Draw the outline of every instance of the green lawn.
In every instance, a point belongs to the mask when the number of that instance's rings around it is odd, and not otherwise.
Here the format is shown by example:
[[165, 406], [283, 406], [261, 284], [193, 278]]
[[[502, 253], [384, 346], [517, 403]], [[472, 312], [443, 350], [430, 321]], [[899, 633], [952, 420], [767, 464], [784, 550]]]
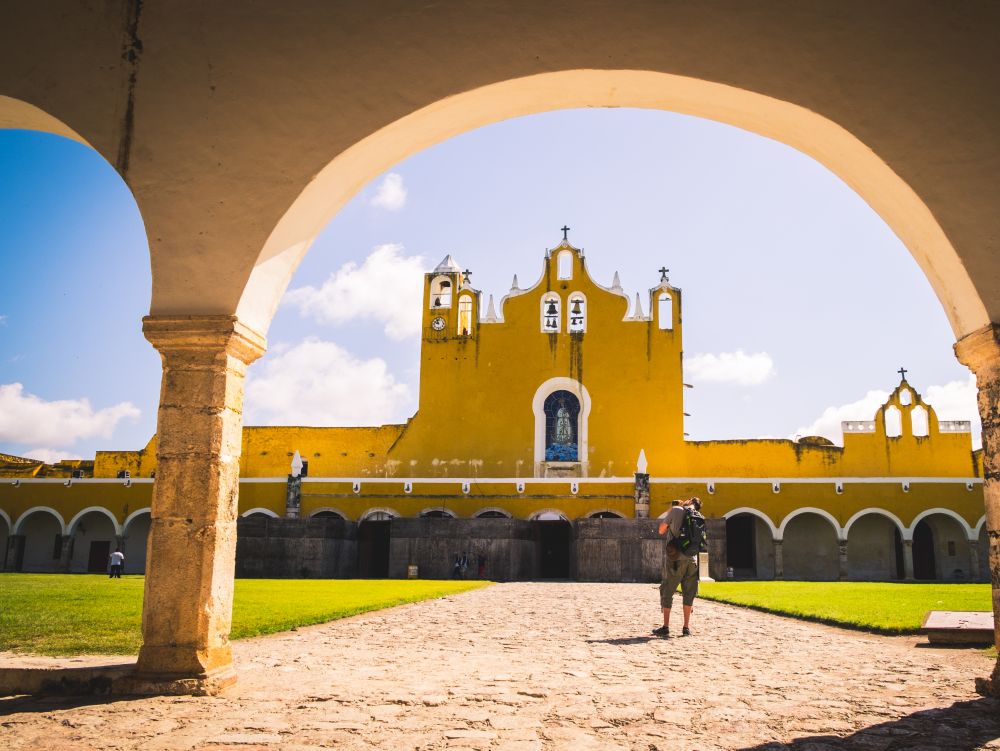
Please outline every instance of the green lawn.
[[[136, 654], [141, 642], [140, 631], [144, 576], [127, 576], [115, 581], [103, 575], [0, 574], [0, 649], [46, 655], [101, 654]], [[239, 580], [235, 584], [232, 638], [243, 638], [277, 632], [298, 626], [324, 622], [364, 612], [456, 593], [488, 585], [477, 581], [367, 580]]]
[[704, 598], [832, 624], [888, 634], [908, 634], [917, 632], [928, 610], [986, 611], [992, 610], [990, 584], [913, 584], [891, 583], [770, 581], [749, 582], [705, 582], [700, 585], [699, 594]]

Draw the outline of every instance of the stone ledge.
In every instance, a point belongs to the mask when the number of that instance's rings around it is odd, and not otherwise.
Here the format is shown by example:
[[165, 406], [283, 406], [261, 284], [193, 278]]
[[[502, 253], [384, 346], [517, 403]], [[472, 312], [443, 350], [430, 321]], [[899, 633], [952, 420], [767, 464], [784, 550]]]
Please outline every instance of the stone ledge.
[[45, 666], [36, 665], [0, 668], [0, 696], [33, 695], [87, 696], [96, 695], [179, 695], [216, 696], [237, 681], [234, 669], [227, 668], [202, 677], [146, 676], [135, 673], [136, 664], [134, 656], [122, 663], [70, 667], [60, 664]]

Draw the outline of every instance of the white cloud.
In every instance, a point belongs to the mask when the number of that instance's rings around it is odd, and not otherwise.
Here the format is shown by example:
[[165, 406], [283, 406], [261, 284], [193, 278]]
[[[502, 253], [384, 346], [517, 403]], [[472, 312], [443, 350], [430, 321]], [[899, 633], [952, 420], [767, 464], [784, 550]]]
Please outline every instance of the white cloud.
[[[976, 400], [977, 392], [975, 378], [971, 376], [966, 380], [954, 381], [941, 385], [930, 385], [922, 395], [924, 402], [933, 408], [939, 420], [967, 420], [971, 422], [973, 449], [981, 447], [981, 427]], [[868, 392], [861, 400], [844, 405], [827, 407], [819, 417], [809, 425], [798, 428], [794, 433], [799, 436], [816, 435], [825, 436], [839, 445], [844, 445], [840, 421], [851, 420], [872, 420], [879, 408], [889, 399], [889, 391], [874, 390]]]
[[734, 352], [726, 352], [718, 354], [700, 354], [684, 359], [685, 377], [694, 382], [732, 383], [745, 386], [756, 385], [764, 382], [776, 373], [771, 356], [765, 352], [746, 354], [741, 349]]
[[285, 302], [298, 308], [301, 315], [310, 317], [319, 322], [338, 325], [357, 319], [371, 319], [383, 323], [386, 335], [395, 340], [402, 340], [419, 333], [422, 312], [421, 299], [426, 262], [423, 256], [407, 256], [403, 254], [403, 246], [396, 244], [384, 244], [376, 247], [360, 266], [354, 262], [348, 262], [335, 272], [318, 288], [311, 286], [300, 287], [289, 291], [285, 297]]
[[388, 173], [378, 187], [375, 195], [370, 202], [372, 206], [383, 208], [390, 211], [398, 211], [404, 207], [407, 199], [407, 190], [404, 184], [402, 176], [396, 173]]
[[245, 390], [247, 419], [245, 424], [336, 426], [377, 425], [406, 420], [412, 408], [411, 392], [407, 384], [397, 382], [380, 357], [362, 361], [334, 343], [310, 338], [260, 363], [250, 372]]
[[47, 401], [25, 392], [22, 383], [0, 384], [0, 441], [13, 443], [28, 444], [68, 445], [81, 438], [100, 436], [106, 438], [111, 436], [120, 420], [139, 418], [140, 410], [129, 402], [123, 402], [94, 412], [88, 399]]
[[53, 464], [61, 460], [82, 459], [77, 455], [60, 449], [44, 448], [36, 448], [19, 454], [24, 457], [39, 460], [49, 464]]

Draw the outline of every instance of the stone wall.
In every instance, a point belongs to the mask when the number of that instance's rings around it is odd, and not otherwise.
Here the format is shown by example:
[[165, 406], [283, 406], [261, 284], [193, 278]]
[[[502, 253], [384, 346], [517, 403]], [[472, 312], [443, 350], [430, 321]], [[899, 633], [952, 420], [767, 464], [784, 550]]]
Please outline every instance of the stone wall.
[[334, 518], [297, 519], [260, 517], [240, 518], [237, 525], [236, 575], [243, 578], [350, 578], [356, 576], [357, 562], [357, 524]]
[[575, 538], [576, 579], [580, 581], [609, 582], [651, 582], [660, 580], [662, 567], [663, 543], [657, 532], [660, 519], [579, 519], [573, 522]]

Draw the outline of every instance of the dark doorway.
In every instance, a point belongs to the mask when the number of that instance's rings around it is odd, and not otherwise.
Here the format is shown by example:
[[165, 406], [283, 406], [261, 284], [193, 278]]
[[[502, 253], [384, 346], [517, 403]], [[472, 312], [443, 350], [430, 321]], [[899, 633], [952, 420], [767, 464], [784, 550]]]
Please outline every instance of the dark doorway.
[[912, 550], [914, 573], [914, 578], [918, 580], [936, 580], [936, 565], [933, 533], [930, 526], [925, 520], [921, 520], [917, 525], [914, 531]]
[[92, 541], [90, 545], [87, 569], [88, 573], [103, 573], [108, 571], [111, 541]]
[[739, 514], [726, 520], [726, 552], [727, 566], [732, 568], [734, 576], [738, 578], [757, 578], [756, 557], [756, 539], [755, 517], [750, 514]]
[[894, 549], [895, 559], [896, 579], [901, 581], [905, 579], [905, 570], [902, 537], [898, 528], [894, 524]]
[[568, 579], [570, 575], [570, 557], [572, 530], [570, 523], [566, 521], [536, 521], [539, 561], [539, 574], [542, 579]]
[[363, 578], [388, 578], [389, 569], [390, 531], [391, 521], [377, 521], [367, 520], [361, 522], [358, 529], [358, 577]]

